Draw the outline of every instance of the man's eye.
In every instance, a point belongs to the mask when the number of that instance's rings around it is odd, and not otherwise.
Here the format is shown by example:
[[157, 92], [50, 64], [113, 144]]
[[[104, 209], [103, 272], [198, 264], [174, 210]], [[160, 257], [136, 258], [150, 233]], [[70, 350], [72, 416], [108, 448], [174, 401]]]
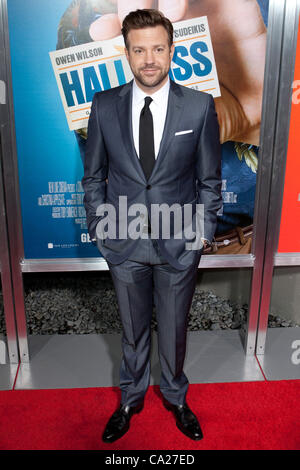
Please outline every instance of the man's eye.
[[133, 51], [137, 54], [141, 54], [142, 52], [142, 50], [140, 49], [136, 49]]
[[165, 50], [161, 47], [160, 47], [155, 50], [159, 53], [161, 53]]

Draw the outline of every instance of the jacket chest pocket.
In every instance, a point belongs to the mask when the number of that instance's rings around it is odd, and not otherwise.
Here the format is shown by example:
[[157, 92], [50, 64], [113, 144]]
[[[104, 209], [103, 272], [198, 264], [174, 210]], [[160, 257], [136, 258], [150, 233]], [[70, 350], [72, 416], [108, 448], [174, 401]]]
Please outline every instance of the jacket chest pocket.
[[174, 137], [174, 139], [173, 139], [176, 144], [180, 144], [182, 142], [191, 142], [196, 138], [197, 134], [197, 133], [194, 128], [194, 126], [188, 127], [184, 126], [186, 127], [182, 128], [186, 130], [184, 130], [175, 132]]
[[183, 157], [193, 156], [196, 149], [197, 141], [197, 135], [194, 133], [189, 133], [191, 134], [186, 134], [174, 136], [173, 141], [173, 151], [180, 156]]

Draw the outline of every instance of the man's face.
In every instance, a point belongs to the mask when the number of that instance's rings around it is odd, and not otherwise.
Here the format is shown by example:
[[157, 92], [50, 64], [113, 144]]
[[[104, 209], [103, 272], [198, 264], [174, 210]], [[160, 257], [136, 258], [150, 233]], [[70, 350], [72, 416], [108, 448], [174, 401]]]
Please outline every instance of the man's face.
[[174, 51], [174, 44], [170, 48], [168, 41], [168, 36], [167, 32], [163, 26], [157, 26], [130, 30], [128, 34], [128, 49], [125, 49], [126, 56], [133, 74], [137, 82], [144, 91], [150, 94], [155, 92], [165, 84], [168, 78], [168, 74]]

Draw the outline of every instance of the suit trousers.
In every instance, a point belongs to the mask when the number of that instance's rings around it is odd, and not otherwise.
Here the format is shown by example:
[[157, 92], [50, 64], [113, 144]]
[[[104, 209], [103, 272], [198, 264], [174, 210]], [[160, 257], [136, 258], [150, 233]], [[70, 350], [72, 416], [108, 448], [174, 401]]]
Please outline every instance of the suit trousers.
[[150, 381], [151, 322], [154, 302], [156, 313], [158, 345], [158, 352], [161, 370], [160, 389], [164, 397], [171, 403], [178, 405], [184, 403], [189, 383], [183, 369], [186, 350], [186, 340], [188, 316], [195, 288], [197, 270], [201, 255], [195, 252], [191, 257], [192, 263], [187, 269], [180, 271], [171, 266], [162, 256], [156, 241], [149, 238], [145, 239], [140, 238], [130, 258], [118, 265], [108, 264], [116, 292], [123, 329], [122, 342], [122, 358], [120, 372], [121, 403], [125, 405], [134, 406], [142, 402]]

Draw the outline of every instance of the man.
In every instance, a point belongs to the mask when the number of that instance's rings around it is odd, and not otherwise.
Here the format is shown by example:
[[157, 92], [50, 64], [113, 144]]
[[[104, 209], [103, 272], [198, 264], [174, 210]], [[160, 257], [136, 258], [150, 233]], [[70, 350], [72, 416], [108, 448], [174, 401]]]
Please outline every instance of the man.
[[[122, 348], [123, 356], [120, 372], [121, 404], [108, 422], [103, 435], [104, 442], [113, 442], [127, 432], [132, 415], [141, 411], [150, 376], [150, 346], [153, 297], [156, 309], [159, 356], [161, 368], [160, 388], [166, 408], [173, 412], [177, 426], [188, 437], [199, 441], [203, 436], [197, 418], [187, 405], [186, 398], [188, 380], [183, 371], [186, 346], [187, 319], [195, 287], [197, 270], [203, 246], [196, 243], [187, 245], [187, 236], [178, 237], [174, 220], [183, 214], [184, 204], [192, 207], [194, 224], [197, 204], [204, 204], [204, 226], [203, 241], [210, 244], [216, 228], [217, 212], [221, 205], [220, 154], [219, 129], [213, 98], [209, 95], [180, 86], [171, 81], [168, 74], [174, 51], [172, 23], [156, 10], [146, 9], [129, 13], [123, 21], [122, 33], [124, 37], [126, 56], [135, 79], [126, 85], [95, 94], [89, 122], [84, 175], [82, 182], [85, 193], [84, 201], [89, 232], [92, 239], [96, 239], [100, 251], [107, 261], [116, 291], [123, 328]], [[150, 216], [152, 207], [163, 204], [175, 208], [169, 237], [163, 236], [161, 227], [154, 224]], [[139, 238], [132, 236], [133, 211], [118, 210], [107, 216], [99, 210], [105, 203], [117, 209], [120, 202], [119, 196], [126, 197], [127, 208], [140, 208], [143, 229]], [[105, 238], [101, 226], [103, 220], [116, 222], [116, 231]], [[128, 227], [128, 233], [124, 237], [124, 226]], [[142, 207], [149, 209], [144, 214]]]

